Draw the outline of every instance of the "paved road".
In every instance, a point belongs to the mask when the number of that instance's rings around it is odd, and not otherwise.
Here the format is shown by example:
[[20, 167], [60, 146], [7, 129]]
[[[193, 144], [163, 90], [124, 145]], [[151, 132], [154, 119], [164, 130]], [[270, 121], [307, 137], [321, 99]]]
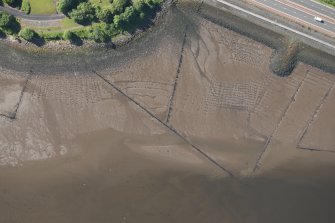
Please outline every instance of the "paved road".
[[226, 1], [224, 0], [215, 0], [234, 9], [242, 12], [246, 14], [264, 21], [275, 26], [281, 27], [281, 28], [289, 31], [296, 34], [308, 39], [309, 39], [325, 46], [329, 49], [334, 50], [335, 50], [335, 45], [320, 39], [308, 34], [297, 30], [270, 19], [250, 11], [242, 8]]
[[[254, 1], [258, 3], [264, 5], [278, 13], [293, 18], [299, 22], [310, 26], [318, 29], [318, 31], [324, 32], [332, 35], [335, 36], [335, 23], [326, 20], [325, 23], [321, 23], [314, 21], [314, 17], [315, 15], [302, 10], [297, 8], [293, 5], [291, 6], [287, 4], [284, 4], [276, 0], [256, 0]], [[307, 3], [309, 1], [303, 0]], [[318, 6], [325, 7], [321, 5], [320, 5]]]
[[318, 12], [325, 15], [335, 18], [335, 9], [322, 5], [321, 4], [311, 0], [289, 0], [291, 1], [299, 4], [305, 7], [309, 8]]
[[62, 14], [48, 15], [28, 15], [16, 9], [11, 8], [6, 6], [0, 6], [0, 10], [3, 11], [4, 11], [18, 18], [20, 18], [28, 20], [48, 21], [49, 20], [60, 20], [66, 17]]

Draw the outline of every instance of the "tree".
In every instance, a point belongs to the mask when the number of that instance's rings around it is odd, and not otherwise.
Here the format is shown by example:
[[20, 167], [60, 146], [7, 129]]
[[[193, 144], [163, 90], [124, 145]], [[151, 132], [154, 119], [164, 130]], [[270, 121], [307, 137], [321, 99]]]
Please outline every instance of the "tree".
[[0, 29], [0, 38], [2, 38], [6, 36], [6, 35], [5, 31], [1, 28]]
[[5, 30], [10, 33], [17, 33], [19, 31], [20, 27], [20, 26], [15, 17], [5, 12], [1, 11], [0, 12], [0, 29], [1, 27], [4, 31]]
[[96, 16], [99, 20], [99, 21], [107, 23], [111, 23], [113, 20], [113, 15], [112, 11], [109, 7], [105, 7], [101, 8], [102, 7], [96, 7]]
[[4, 0], [4, 2], [11, 6], [16, 7], [14, 6], [18, 6], [19, 2], [18, 0]]
[[162, 4], [163, 2], [163, 0], [144, 0], [147, 6], [151, 7], [149, 8], [154, 8]]
[[133, 6], [135, 9], [136, 10], [140, 12], [143, 12], [144, 8], [146, 5], [145, 0], [134, 0], [133, 2]]
[[30, 14], [31, 10], [30, 2], [26, 1], [23, 1], [21, 7], [21, 11], [27, 14]]
[[89, 2], [83, 2], [85, 3], [80, 3], [77, 8], [72, 10], [73, 11], [69, 13], [70, 18], [74, 19], [75, 22], [82, 24], [87, 23], [91, 23], [95, 18], [95, 9], [91, 3]]
[[35, 31], [29, 28], [24, 28], [19, 32], [19, 36], [24, 39], [28, 41], [32, 41], [36, 36], [36, 35]]
[[91, 35], [90, 35], [92, 39], [96, 42], [100, 43], [101, 42], [107, 42], [109, 39], [109, 35], [108, 33], [109, 29], [109, 25], [105, 23], [102, 23], [97, 26], [93, 27], [92, 32], [91, 30]]
[[132, 22], [133, 22], [136, 15], [137, 15], [135, 10], [133, 6], [128, 6], [123, 13], [114, 17], [114, 25], [117, 27], [124, 29]]
[[111, 5], [111, 10], [114, 15], [117, 14], [119, 14], [123, 12], [125, 8], [125, 7], [129, 5], [129, 0], [113, 0], [112, 4]]
[[3, 0], [0, 0], [0, 6], [3, 6]]
[[57, 4], [57, 7], [58, 11], [59, 11], [67, 15], [70, 11], [77, 7], [80, 3], [88, 1], [86, 0], [59, 0]]

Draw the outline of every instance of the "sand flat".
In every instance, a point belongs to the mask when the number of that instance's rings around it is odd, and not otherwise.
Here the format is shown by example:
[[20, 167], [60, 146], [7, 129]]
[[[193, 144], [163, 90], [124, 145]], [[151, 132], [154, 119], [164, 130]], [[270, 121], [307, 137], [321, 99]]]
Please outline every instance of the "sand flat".
[[[334, 173], [335, 153], [327, 151], [335, 146], [332, 136], [335, 128], [332, 116], [334, 112], [334, 75], [300, 62], [289, 76], [279, 77], [272, 73], [270, 65], [274, 50], [270, 47], [203, 17], [193, 11], [198, 5], [181, 5], [171, 8], [157, 25], [144, 35], [123, 47], [75, 54], [42, 54], [23, 52], [0, 45], [0, 52], [6, 52], [24, 62], [18, 65], [8, 63], [7, 54], [0, 53], [0, 111], [9, 112], [15, 108], [19, 91], [29, 72], [29, 77], [14, 119], [0, 116], [0, 222], [50, 223], [95, 222], [101, 223], [116, 222], [156, 223], [161, 222], [226, 222], [230, 223], [282, 222], [333, 223], [335, 218], [334, 205]], [[317, 151], [307, 150], [304, 146], [322, 148]]]

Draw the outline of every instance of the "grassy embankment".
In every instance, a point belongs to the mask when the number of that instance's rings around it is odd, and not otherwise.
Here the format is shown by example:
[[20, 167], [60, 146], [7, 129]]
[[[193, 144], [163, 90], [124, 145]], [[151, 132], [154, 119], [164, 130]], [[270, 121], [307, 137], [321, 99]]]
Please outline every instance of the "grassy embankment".
[[317, 0], [320, 2], [332, 7], [335, 7], [335, 0]]
[[31, 13], [29, 14], [40, 14], [51, 15], [56, 13], [56, 5], [54, 1], [55, 0], [29, 0], [31, 7]]
[[[17, 20], [15, 18], [7, 19], [9, 15], [5, 13], [1, 16], [0, 20], [5, 24], [0, 23], [0, 27], [3, 34], [8, 35], [18, 36], [23, 39], [40, 44], [46, 41], [64, 39], [74, 43], [82, 39], [89, 39], [98, 42], [107, 42], [112, 41], [116, 38], [121, 35], [134, 33], [137, 29], [144, 29], [152, 24], [152, 20], [160, 9], [164, 0], [71, 0], [57, 0], [57, 6], [54, 0], [23, 0], [21, 6], [16, 6], [22, 10], [24, 3], [28, 3], [31, 8], [27, 14], [37, 14], [52, 15], [57, 11], [67, 16], [62, 21], [43, 21], [43, 26], [39, 23], [22, 20]], [[13, 26], [18, 27], [15, 32]], [[18, 21], [22, 24], [17, 24]]]

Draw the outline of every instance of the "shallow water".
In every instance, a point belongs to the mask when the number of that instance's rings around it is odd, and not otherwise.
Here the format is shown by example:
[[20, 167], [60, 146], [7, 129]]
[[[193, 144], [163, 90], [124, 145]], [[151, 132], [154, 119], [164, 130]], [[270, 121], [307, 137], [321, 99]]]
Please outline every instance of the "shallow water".
[[[334, 153], [329, 152], [335, 145], [328, 133], [335, 130], [329, 116], [335, 108], [332, 102], [335, 96], [333, 90], [334, 76], [313, 67], [300, 63], [289, 77], [277, 77], [268, 69], [273, 49], [198, 16], [172, 8], [163, 19], [161, 23], [141, 38], [124, 47], [98, 51], [61, 54], [35, 53], [14, 49], [1, 43], [0, 50], [0, 222], [100, 222], [325, 222], [335, 222], [335, 202]], [[316, 145], [322, 149], [313, 152], [307, 149]], [[320, 122], [325, 126], [320, 131]]]

